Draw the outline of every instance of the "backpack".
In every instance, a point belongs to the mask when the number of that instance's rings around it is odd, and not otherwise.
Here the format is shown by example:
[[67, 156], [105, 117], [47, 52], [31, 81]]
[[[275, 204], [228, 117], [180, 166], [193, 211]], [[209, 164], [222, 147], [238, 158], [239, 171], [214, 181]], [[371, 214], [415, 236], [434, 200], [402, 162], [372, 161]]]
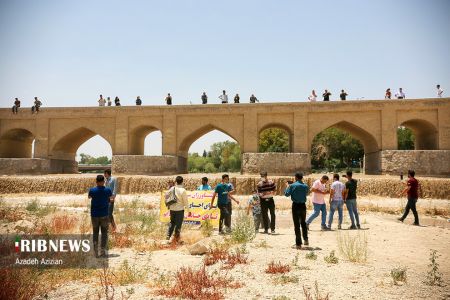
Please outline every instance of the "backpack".
[[178, 200], [175, 193], [175, 187], [172, 187], [166, 195], [165, 200], [165, 204], [168, 209], [170, 209], [170, 206], [178, 202]]

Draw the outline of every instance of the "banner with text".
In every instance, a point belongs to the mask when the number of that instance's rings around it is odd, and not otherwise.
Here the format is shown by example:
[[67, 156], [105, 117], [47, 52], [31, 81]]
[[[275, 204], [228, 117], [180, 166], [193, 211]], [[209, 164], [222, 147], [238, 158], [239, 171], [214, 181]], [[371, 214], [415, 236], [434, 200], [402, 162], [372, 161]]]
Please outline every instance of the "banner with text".
[[[193, 224], [200, 224], [208, 219], [214, 227], [218, 227], [219, 225], [220, 210], [217, 207], [210, 209], [211, 200], [214, 193], [214, 191], [187, 191], [189, 208], [188, 212], [185, 209], [185, 214], [184, 223]], [[161, 193], [160, 208], [160, 221], [168, 223], [170, 220], [170, 213], [165, 204], [165, 195], [167, 191]]]

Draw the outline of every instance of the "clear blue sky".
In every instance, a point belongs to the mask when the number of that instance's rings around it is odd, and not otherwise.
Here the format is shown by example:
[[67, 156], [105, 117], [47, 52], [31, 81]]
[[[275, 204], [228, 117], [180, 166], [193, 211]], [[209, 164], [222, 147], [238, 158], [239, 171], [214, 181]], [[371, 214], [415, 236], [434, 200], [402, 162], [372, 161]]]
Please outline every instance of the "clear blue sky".
[[[312, 88], [320, 92], [327, 88], [337, 97], [339, 89], [347, 89], [350, 98], [378, 99], [383, 97], [385, 89], [403, 87], [408, 98], [435, 96], [435, 84], [440, 83], [448, 96], [450, 85], [450, 0], [421, 0], [371, 1], [367, 0], [337, 1], [82, 1], [14, 1], [0, 0], [0, 106], [11, 106], [14, 97], [20, 97], [24, 106], [29, 106], [34, 96], [39, 96], [46, 106], [95, 106], [99, 94], [112, 97], [119, 96], [123, 105], [132, 105], [137, 95], [141, 95], [144, 105], [162, 104], [167, 91], [173, 95], [175, 104], [199, 103], [201, 92], [207, 91], [211, 102], [215, 102], [222, 89], [226, 89], [231, 96], [238, 91], [245, 102], [252, 92], [262, 101], [305, 101]], [[222, 137], [212, 134], [194, 151], [199, 151]]]

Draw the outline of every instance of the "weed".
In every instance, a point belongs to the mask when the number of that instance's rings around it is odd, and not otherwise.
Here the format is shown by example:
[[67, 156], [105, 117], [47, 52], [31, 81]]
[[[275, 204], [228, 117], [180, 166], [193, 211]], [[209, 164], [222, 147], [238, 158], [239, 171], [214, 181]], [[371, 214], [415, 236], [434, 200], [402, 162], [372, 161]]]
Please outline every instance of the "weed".
[[317, 281], [315, 281], [315, 290], [314, 288], [315, 293], [314, 296], [307, 290], [305, 286], [303, 286], [303, 290], [306, 300], [329, 300], [329, 296], [328, 292], [326, 296], [322, 296], [319, 291], [319, 289]]
[[99, 272], [100, 284], [102, 288], [102, 290], [98, 292], [98, 299], [102, 299], [104, 296], [104, 299], [109, 300], [114, 300], [115, 289], [113, 284], [113, 280], [114, 274], [106, 267], [105, 267], [100, 271]]
[[430, 259], [430, 264], [428, 265], [430, 269], [427, 273], [427, 279], [426, 283], [429, 285], [434, 286], [442, 286], [443, 282], [442, 277], [442, 273], [439, 272], [439, 265], [437, 261], [437, 259], [440, 255], [437, 254], [437, 250], [431, 250], [430, 252], [430, 256], [429, 261]]
[[317, 260], [317, 254], [313, 251], [309, 251], [311, 252], [308, 252], [305, 256], [306, 259], [313, 260]]
[[228, 248], [226, 247], [222, 244], [217, 244], [213, 246], [212, 246], [206, 254], [204, 258], [204, 263], [207, 267], [208, 266], [212, 265], [222, 260], [222, 261], [226, 259], [228, 255]]
[[208, 237], [212, 236], [213, 232], [214, 232], [214, 228], [211, 221], [208, 219], [206, 219], [201, 225], [201, 231], [204, 237]]
[[368, 249], [367, 244], [367, 237], [365, 233], [361, 234], [359, 231], [357, 235], [352, 236], [347, 232], [344, 234], [338, 231], [337, 239], [339, 250], [349, 261], [354, 262], [366, 262], [367, 260]]
[[32, 201], [27, 204], [26, 209], [26, 210], [30, 212], [34, 212], [38, 211], [38, 210], [40, 207], [40, 205], [37, 199], [38, 198], [34, 198]]
[[74, 228], [78, 221], [79, 220], [75, 217], [69, 216], [53, 216], [50, 223], [51, 228], [51, 232], [55, 234], [69, 231]]
[[299, 257], [299, 253], [297, 252], [293, 260], [292, 259], [292, 264], [293, 266], [297, 266], [298, 265]]
[[272, 274], [282, 274], [286, 273], [290, 271], [290, 266], [286, 264], [282, 264], [281, 262], [276, 263], [273, 261], [271, 261], [265, 271], [265, 273]]
[[261, 240], [261, 241], [253, 246], [256, 248], [262, 248], [266, 249], [269, 248], [273, 248], [269, 245], [268, 245], [266, 240]]
[[284, 285], [290, 283], [298, 283], [299, 281], [299, 277], [294, 275], [293, 276], [285, 275], [284, 274], [279, 277], [275, 277], [273, 280], [273, 283], [277, 285]]
[[165, 297], [176, 298], [195, 299], [202, 300], [208, 300], [223, 299], [224, 296], [220, 290], [222, 288], [237, 288], [241, 287], [241, 284], [233, 281], [225, 276], [218, 274], [208, 274], [204, 266], [197, 270], [190, 268], [181, 268], [176, 274], [174, 279], [175, 283], [170, 286], [160, 288], [156, 293]]
[[132, 225], [128, 224], [127, 224], [123, 233], [121, 233], [117, 232], [112, 234], [110, 239], [108, 239], [108, 247], [109, 249], [114, 248], [128, 248], [132, 246], [133, 244], [132, 236], [135, 229], [134, 229]]
[[0, 270], [0, 299], [33, 299], [41, 293], [44, 292], [44, 283], [42, 282], [41, 271], [35, 268], [13, 268], [15, 267], [6, 268], [2, 267]]
[[114, 273], [117, 280], [117, 282], [121, 285], [125, 285], [140, 282], [144, 279], [145, 275], [145, 273], [144, 272], [137, 269], [136, 265], [130, 266], [128, 262], [128, 260], [124, 260], [118, 271]]
[[286, 296], [282, 295], [283, 296], [277, 296], [272, 298], [272, 300], [288, 300], [292, 299]]
[[234, 251], [236, 252], [228, 253], [225, 262], [225, 267], [224, 265], [223, 269], [230, 269], [234, 268], [235, 265], [240, 264], [247, 264], [248, 262], [248, 256], [244, 255], [241, 251], [240, 248], [238, 248]]
[[407, 280], [407, 276], [406, 271], [408, 270], [404, 267], [398, 267], [391, 270], [390, 274], [393, 280], [394, 284], [396, 284], [399, 282], [406, 282]]
[[253, 219], [242, 211], [239, 211], [238, 215], [236, 219], [236, 223], [233, 229], [231, 236], [231, 240], [236, 243], [245, 243], [249, 242], [253, 240], [255, 236], [255, 231]]
[[325, 262], [326, 262], [330, 264], [337, 264], [339, 261], [338, 257], [335, 256], [335, 252], [336, 251], [332, 250], [329, 255], [324, 257]]

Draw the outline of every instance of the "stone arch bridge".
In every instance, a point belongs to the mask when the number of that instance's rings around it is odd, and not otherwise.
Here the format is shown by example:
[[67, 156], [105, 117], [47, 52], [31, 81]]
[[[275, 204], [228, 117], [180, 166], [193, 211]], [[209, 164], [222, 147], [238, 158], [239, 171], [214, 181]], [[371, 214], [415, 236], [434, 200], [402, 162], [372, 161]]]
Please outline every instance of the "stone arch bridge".
[[[32, 115], [29, 109], [21, 108], [18, 114], [13, 115], [10, 109], [0, 109], [0, 174], [22, 174], [73, 173], [78, 171], [75, 156], [78, 147], [93, 136], [100, 135], [110, 144], [113, 155], [113, 172], [127, 174], [165, 174], [186, 173], [188, 150], [191, 144], [204, 134], [215, 129], [227, 134], [239, 143], [242, 153], [242, 173], [258, 173], [262, 168], [273, 174], [290, 174], [297, 170], [310, 171], [310, 155], [312, 141], [317, 134], [330, 127], [337, 127], [349, 133], [363, 144], [365, 153], [364, 168], [366, 173], [372, 174], [405, 172], [409, 168], [415, 168], [419, 174], [440, 175], [450, 175], [450, 98], [434, 99], [378, 100], [302, 103], [225, 104], [201, 105], [147, 106], [42, 108], [39, 114]], [[290, 153], [258, 153], [258, 143], [260, 131], [273, 127], [284, 128], [290, 135]], [[144, 156], [144, 139], [150, 132], [158, 130], [162, 133], [162, 156]], [[397, 129], [401, 125], [412, 129], [416, 138], [414, 151], [397, 151]], [[31, 155], [34, 140], [34, 156]]]

